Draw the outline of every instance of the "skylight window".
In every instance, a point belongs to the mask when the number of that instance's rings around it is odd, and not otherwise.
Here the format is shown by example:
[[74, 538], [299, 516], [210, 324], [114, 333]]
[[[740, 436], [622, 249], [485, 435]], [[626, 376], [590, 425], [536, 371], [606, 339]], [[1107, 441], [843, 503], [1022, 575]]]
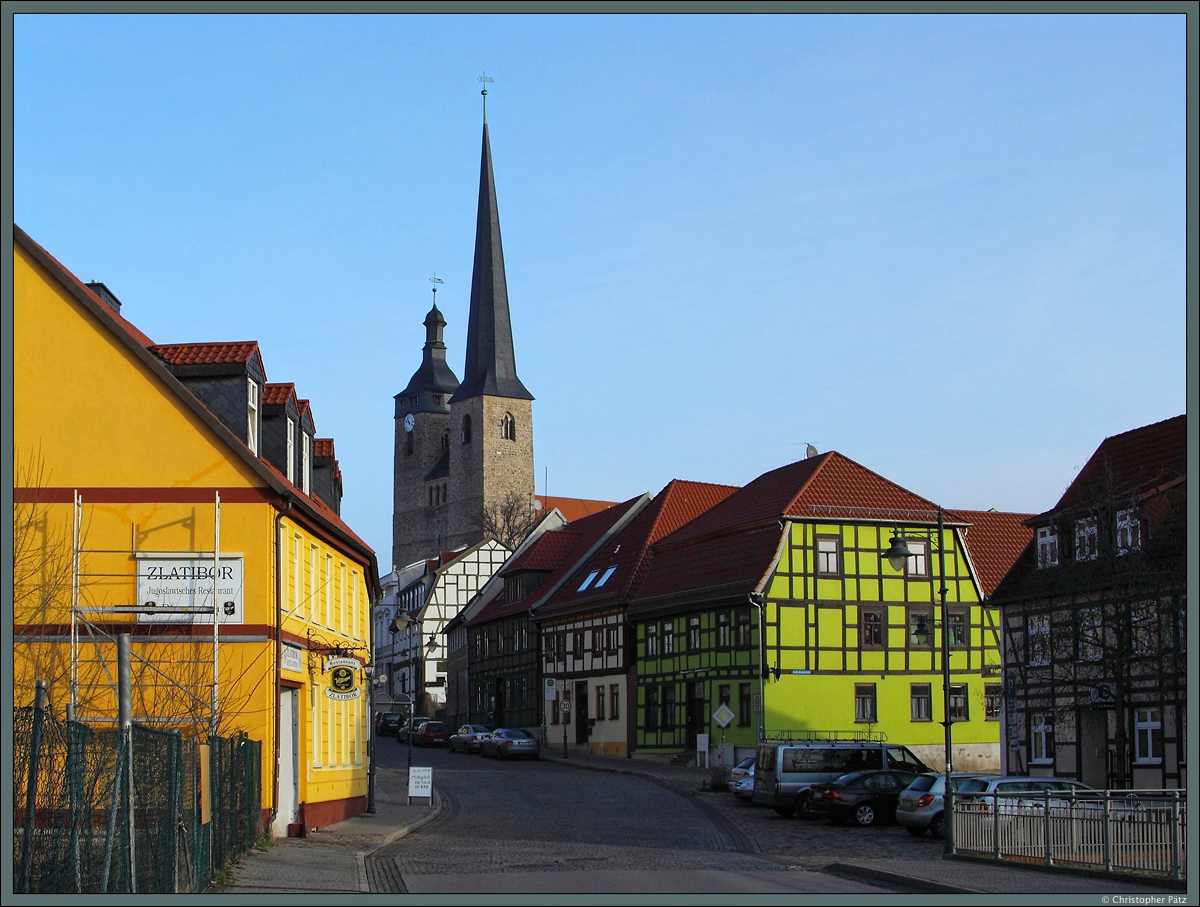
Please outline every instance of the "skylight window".
[[588, 588], [589, 586], [599, 573], [598, 569], [588, 574], [576, 591], [581, 592]]
[[595, 588], [603, 586], [616, 570], [616, 565], [607, 568], [596, 583]]

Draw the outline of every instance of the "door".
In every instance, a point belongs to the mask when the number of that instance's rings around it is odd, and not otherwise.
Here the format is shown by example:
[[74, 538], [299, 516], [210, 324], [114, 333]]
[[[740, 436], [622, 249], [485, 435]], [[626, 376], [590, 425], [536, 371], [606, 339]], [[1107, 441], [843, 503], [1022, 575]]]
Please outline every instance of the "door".
[[498, 728], [507, 726], [508, 722], [506, 715], [506, 686], [504, 677], [497, 677], [495, 680], [495, 692], [493, 704], [493, 711], [492, 718], [493, 726]]
[[272, 837], [288, 837], [288, 826], [297, 821], [298, 799], [297, 749], [298, 729], [298, 708], [296, 690], [289, 688], [280, 690], [279, 703], [280, 724], [279, 757], [277, 768], [277, 810], [271, 829]]
[[705, 700], [705, 685], [703, 681], [693, 681], [688, 683], [687, 688], [686, 719], [687, 745], [689, 749], [696, 750], [697, 735], [705, 731], [707, 727]]
[[587, 744], [589, 737], [589, 706], [588, 685], [586, 681], [575, 682], [573, 701], [575, 728], [575, 741], [578, 746]]

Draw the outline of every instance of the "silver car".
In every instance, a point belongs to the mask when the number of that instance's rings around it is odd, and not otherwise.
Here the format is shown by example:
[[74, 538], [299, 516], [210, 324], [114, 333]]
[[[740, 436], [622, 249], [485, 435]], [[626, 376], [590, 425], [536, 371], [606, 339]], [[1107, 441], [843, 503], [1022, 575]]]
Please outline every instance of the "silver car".
[[[900, 794], [895, 814], [896, 821], [914, 836], [922, 836], [928, 831], [935, 837], [941, 838], [944, 833], [944, 812], [945, 774], [922, 773]], [[977, 779], [998, 777], [994, 774], [985, 773], [951, 772], [952, 789], [957, 792], [963, 779]]]

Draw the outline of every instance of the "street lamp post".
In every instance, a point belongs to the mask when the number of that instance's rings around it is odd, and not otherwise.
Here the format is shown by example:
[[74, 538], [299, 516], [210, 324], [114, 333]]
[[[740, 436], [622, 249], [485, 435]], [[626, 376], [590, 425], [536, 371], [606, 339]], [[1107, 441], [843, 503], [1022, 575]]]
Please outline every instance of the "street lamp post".
[[[953, 812], [953, 792], [951, 784], [952, 760], [952, 729], [949, 651], [950, 622], [947, 607], [947, 592], [943, 541], [944, 519], [943, 508], [939, 505], [937, 509], [937, 534], [935, 543], [938, 556], [938, 572], [940, 609], [942, 625], [941, 648], [941, 668], [943, 692], [944, 760], [944, 811], [943, 828], [944, 854], [950, 854], [953, 850], [952, 816]], [[892, 537], [889, 549], [883, 554], [895, 570], [903, 570], [908, 559], [911, 555], [903, 537], [898, 534]]]
[[[398, 608], [396, 615], [389, 624], [389, 631], [393, 634], [406, 630], [410, 627], [416, 626], [418, 639], [420, 635], [422, 623], [420, 619], [412, 616]], [[416, 665], [423, 660], [411, 653], [410, 661], [412, 668], [413, 685], [414, 693], [424, 689], [425, 673], [422, 665], [420, 686], [416, 681]], [[409, 752], [409, 767], [411, 768], [411, 742], [412, 730], [411, 723], [415, 708], [411, 697], [409, 697], [409, 728], [408, 732]], [[432, 632], [425, 646], [425, 652], [431, 655], [437, 647], [437, 641], [435, 636]], [[410, 654], [413, 647], [409, 644]]]

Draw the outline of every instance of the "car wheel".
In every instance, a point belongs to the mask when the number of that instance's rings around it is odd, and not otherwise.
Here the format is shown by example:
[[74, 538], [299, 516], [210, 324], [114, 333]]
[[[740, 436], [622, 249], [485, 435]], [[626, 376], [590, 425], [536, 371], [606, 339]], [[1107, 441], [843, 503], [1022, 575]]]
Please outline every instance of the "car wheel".
[[934, 837], [941, 838], [944, 836], [944, 814], [939, 814], [932, 819], [930, 826], [930, 832]]
[[914, 837], [920, 837], [924, 835], [926, 830], [925, 828], [914, 826], [906, 826], [906, 829], [909, 834]]
[[877, 816], [874, 807], [868, 803], [857, 805], [854, 812], [854, 821], [860, 827], [866, 827], [874, 824]]
[[790, 806], [775, 806], [774, 809], [779, 816], [786, 818], [794, 816], [796, 809], [794, 804]]
[[813, 809], [810, 803], [810, 795], [805, 795], [798, 798], [796, 809], [797, 814], [803, 819], [812, 820], [818, 818], [817, 814]]

